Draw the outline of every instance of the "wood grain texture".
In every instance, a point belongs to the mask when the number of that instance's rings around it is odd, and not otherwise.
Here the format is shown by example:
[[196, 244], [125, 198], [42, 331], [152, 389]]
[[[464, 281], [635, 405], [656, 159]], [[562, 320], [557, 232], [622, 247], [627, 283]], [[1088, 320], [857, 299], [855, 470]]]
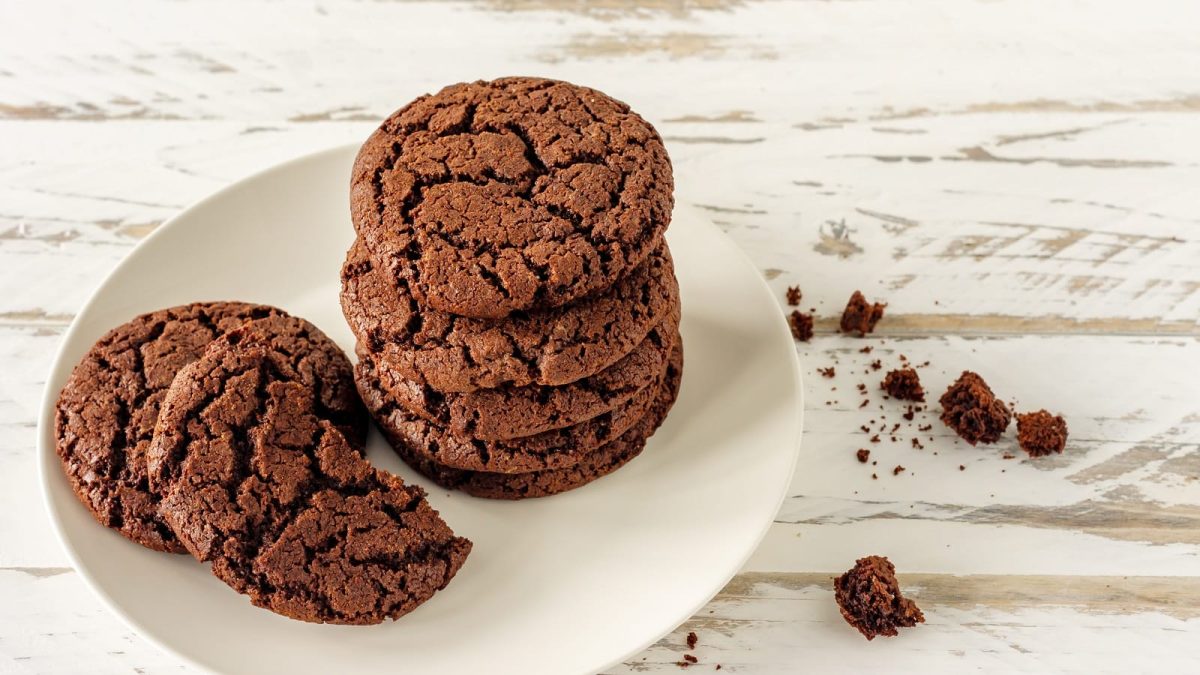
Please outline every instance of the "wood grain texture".
[[[746, 250], [777, 294], [798, 283], [817, 318], [814, 342], [797, 345], [806, 374], [806, 433], [791, 491], [763, 545], [737, 578], [691, 621], [612, 672], [677, 672], [688, 630], [700, 635], [695, 670], [751, 673], [907, 671], [1191, 672], [1200, 664], [1200, 356], [1200, 91], [1199, 4], [1185, 0], [1139, 3], [1018, 0], [910, 3], [782, 0], [500, 0], [450, 3], [331, 0], [284, 6], [269, 1], [79, 2], [0, 3], [0, 309], [0, 592], [0, 672], [160, 672], [186, 670], [123, 627], [89, 594], [49, 532], [34, 476], [36, 421], [45, 375], [66, 326], [97, 284], [140, 241], [181, 208], [240, 177], [310, 151], [361, 140], [384, 115], [417, 94], [463, 79], [532, 73], [586, 82], [630, 102], [660, 128], [676, 166], [679, 201], [703, 210]], [[975, 449], [955, 440], [929, 410], [903, 421], [903, 408], [881, 398], [871, 360], [893, 367], [914, 362], [934, 398], [962, 369], [975, 369], [1020, 410], [1046, 407], [1067, 416], [1072, 432], [1068, 453], [1033, 462], [1007, 441]], [[890, 555], [930, 621], [899, 639], [866, 643], [837, 617], [828, 579], [868, 552]], [[876, 336], [860, 342], [835, 334], [836, 317], [855, 288], [889, 304]], [[902, 426], [873, 445], [859, 427], [885, 424]], [[875, 466], [853, 459], [859, 447], [870, 447]], [[960, 477], [987, 475], [986, 493]], [[823, 379], [815, 370], [832, 364], [838, 377]]]

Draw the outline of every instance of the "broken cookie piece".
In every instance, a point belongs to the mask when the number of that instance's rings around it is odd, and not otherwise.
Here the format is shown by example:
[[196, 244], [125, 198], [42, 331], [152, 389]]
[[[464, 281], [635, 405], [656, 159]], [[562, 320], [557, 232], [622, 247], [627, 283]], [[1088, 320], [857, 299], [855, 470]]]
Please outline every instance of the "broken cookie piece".
[[1023, 450], [1032, 457], [1039, 457], [1055, 453], [1063, 453], [1067, 436], [1067, 425], [1063, 417], [1054, 415], [1043, 409], [1031, 413], [1017, 414], [1018, 443]]
[[813, 318], [811, 314], [804, 314], [797, 310], [793, 310], [789, 317], [789, 323], [793, 337], [797, 340], [804, 342], [810, 341], [813, 335]]
[[898, 627], [911, 627], [924, 622], [924, 615], [912, 600], [904, 598], [896, 581], [894, 565], [885, 557], [869, 556], [857, 560], [854, 567], [836, 579], [834, 583], [836, 601], [845, 620], [870, 641], [879, 635], [896, 637]]
[[964, 371], [958, 380], [947, 389], [940, 399], [943, 409], [941, 420], [972, 446], [980, 442], [992, 443], [998, 440], [1011, 421], [1011, 413], [1006, 405], [994, 395], [992, 391], [979, 375], [970, 371]]
[[897, 399], [924, 402], [925, 398], [918, 374], [914, 368], [903, 368], [890, 371], [881, 383], [881, 387], [891, 396]]
[[882, 318], [886, 304], [880, 303], [869, 304], [860, 291], [855, 291], [850, 298], [841, 318], [840, 325], [841, 331], [848, 334], [856, 332], [860, 338], [873, 331], [876, 324]]

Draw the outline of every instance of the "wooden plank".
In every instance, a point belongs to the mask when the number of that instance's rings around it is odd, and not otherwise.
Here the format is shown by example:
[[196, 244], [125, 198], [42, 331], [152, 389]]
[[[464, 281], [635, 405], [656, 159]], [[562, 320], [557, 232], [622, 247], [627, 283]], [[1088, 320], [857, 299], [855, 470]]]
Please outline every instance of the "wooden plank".
[[[1088, 187], [1069, 191], [1058, 177], [1009, 195], [971, 191], [951, 168], [923, 167], [929, 181], [914, 181], [911, 170], [884, 163], [861, 172], [861, 160], [813, 158], [805, 176], [838, 188], [823, 196], [807, 185], [796, 185], [785, 155], [797, 142], [786, 130], [761, 131], [771, 137], [772, 186], [725, 178], [723, 168], [749, 165], [765, 152], [734, 144], [713, 148], [673, 143], [680, 181], [680, 203], [695, 205], [720, 224], [752, 256], [781, 296], [786, 285], [799, 284], [820, 316], [818, 330], [830, 329], [850, 292], [858, 288], [889, 303], [888, 317], [878, 329], [888, 335], [1066, 333], [1200, 335], [1200, 240], [1195, 238], [1195, 210], [1169, 214], [1083, 203], [1102, 191], [1117, 192], [1124, 175], [1109, 181], [1085, 176]], [[0, 280], [11, 282], [53, 274], [63, 282], [0, 299], [0, 323], [64, 323], [106, 273], [138, 241], [179, 208], [231, 180], [303, 151], [354, 140], [368, 133], [370, 123], [291, 124], [269, 135], [244, 133], [242, 124], [187, 122], [100, 125], [82, 122], [0, 122], [0, 133], [12, 128], [21, 154], [43, 146], [49, 152], [36, 162], [12, 160], [0, 170], [8, 179], [0, 193]], [[115, 164], [79, 164], [69, 150], [107, 158], [130, 144], [144, 149]], [[962, 194], [938, 196], [929, 188], [953, 180]], [[1200, 178], [1189, 168], [1170, 180], [1181, 189]], [[1139, 148], [1143, 139], [1136, 135], [1121, 142]], [[1153, 118], [1142, 126], [1154, 130], [1165, 118]], [[1021, 223], [1038, 207], [1037, 222]], [[662, 126], [696, 126], [692, 121]], [[1051, 173], [1075, 171], [1053, 166]], [[135, 170], [142, 180], [126, 180]], [[181, 145], [180, 131], [191, 139]]]
[[[832, 596], [832, 574], [743, 574], [734, 579], [704, 610], [641, 655], [610, 673], [678, 672], [682, 656], [689, 652], [699, 659], [693, 669], [711, 673], [721, 663], [721, 672], [772, 673], [798, 672], [1034, 671], [1105, 672], [1146, 669], [1167, 672], [1188, 669], [1200, 655], [1194, 636], [1199, 623], [1195, 609], [1200, 582], [1196, 577], [949, 576], [899, 573], [902, 586], [921, 606], [927, 622], [896, 637], [868, 643], [842, 621]], [[686, 635], [694, 631], [699, 641], [695, 650], [686, 649]]]
[[[678, 672], [683, 653], [698, 656], [697, 670], [710, 673], [719, 662], [723, 672], [768, 673], [795, 672], [796, 663], [814, 671], [901, 671], [920, 668], [961, 672], [965, 668], [1113, 672], [1142, 669], [1148, 663], [1162, 672], [1184, 669], [1200, 656], [1196, 607], [1200, 605], [1200, 577], [953, 576], [899, 572], [904, 590], [922, 606], [927, 622], [896, 637], [868, 643], [842, 622], [831, 594], [831, 573], [741, 574], [691, 620], [611, 673]], [[78, 662], [63, 655], [87, 654], [90, 672], [193, 672], [124, 628], [86, 589], [77, 575], [67, 569], [0, 569], [0, 583], [7, 601], [0, 606], [0, 623], [7, 631], [0, 641], [0, 665], [6, 672], [77, 673]], [[695, 631], [699, 640], [695, 650], [686, 649], [686, 634]]]

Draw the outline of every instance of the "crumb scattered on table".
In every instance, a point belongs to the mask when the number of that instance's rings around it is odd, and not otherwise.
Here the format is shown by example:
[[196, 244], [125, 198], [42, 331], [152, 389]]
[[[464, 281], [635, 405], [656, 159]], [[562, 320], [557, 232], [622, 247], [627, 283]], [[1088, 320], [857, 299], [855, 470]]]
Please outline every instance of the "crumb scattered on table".
[[980, 442], [992, 443], [998, 440], [1011, 421], [1011, 414], [1008, 408], [992, 391], [979, 375], [970, 371], [964, 371], [958, 380], [950, 386], [940, 399], [943, 410], [941, 420], [972, 446]]
[[789, 316], [789, 325], [794, 338], [802, 342], [809, 342], [813, 336], [813, 317], [809, 314], [804, 314], [797, 310], [793, 310]]
[[841, 318], [840, 327], [845, 334], [857, 333], [859, 337], [863, 337], [874, 330], [876, 324], [882, 318], [886, 304], [878, 303], [868, 303], [862, 293], [856, 290], [849, 300]]
[[912, 600], [903, 597], [896, 578], [894, 565], [885, 557], [870, 556], [857, 560], [854, 567], [836, 579], [834, 583], [836, 601], [845, 620], [869, 640], [879, 636], [897, 636], [899, 627], [912, 627], [925, 621], [922, 612]]
[[786, 291], [786, 301], [789, 306], [798, 306], [802, 297], [801, 289], [797, 286], [789, 286]]
[[1052, 414], [1045, 410], [1038, 410], [1037, 412], [1017, 414], [1018, 445], [1031, 457], [1040, 457], [1054, 453], [1061, 453], [1065, 447], [1068, 432], [1066, 423], [1063, 417]]
[[925, 396], [917, 371], [912, 368], [903, 368], [889, 371], [881, 383], [881, 388], [891, 396], [898, 399], [919, 402], [924, 402]]
[[863, 448], [857, 449], [856, 456], [858, 461], [865, 464], [869, 459], [870, 454], [870, 450]]

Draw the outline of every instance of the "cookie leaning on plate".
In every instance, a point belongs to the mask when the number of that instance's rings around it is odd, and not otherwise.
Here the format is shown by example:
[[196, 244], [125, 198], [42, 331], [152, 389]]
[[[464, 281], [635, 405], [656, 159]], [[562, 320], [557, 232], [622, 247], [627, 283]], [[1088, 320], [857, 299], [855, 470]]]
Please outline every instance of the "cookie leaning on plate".
[[507, 385], [562, 385], [596, 373], [628, 353], [678, 305], [678, 287], [669, 250], [663, 241], [639, 267], [603, 292], [561, 307], [515, 314], [503, 320], [473, 319], [419, 306], [408, 285], [374, 264], [360, 238], [349, 252], [342, 270], [342, 310], [357, 339], [390, 369], [405, 378], [444, 392], [464, 392]]
[[596, 90], [554, 80], [516, 77], [451, 85], [432, 95], [422, 96], [390, 116], [362, 145], [351, 174], [351, 210], [354, 226], [377, 264], [409, 287], [421, 305], [468, 317], [500, 318], [519, 311], [558, 306], [609, 287], [648, 256], [669, 224], [673, 202], [672, 168], [658, 132], [626, 105]]
[[154, 550], [179, 552], [183, 550], [171, 531], [157, 516], [157, 500], [146, 488], [145, 456], [164, 395], [179, 370], [199, 358], [213, 339], [252, 320], [285, 315], [284, 311], [264, 305], [235, 302], [200, 302], [145, 313], [107, 332], [79, 361], [57, 399], [55, 414], [55, 448], [73, 491], [98, 521], [133, 541]]
[[470, 542], [455, 535], [425, 500], [423, 491], [371, 466], [341, 433], [320, 389], [305, 381], [314, 373], [309, 360], [290, 352], [259, 325], [212, 344], [203, 357], [180, 372], [164, 401], [147, 460], [151, 488], [161, 496], [160, 513], [191, 554], [201, 561], [211, 561], [214, 574], [259, 606], [292, 618], [313, 622], [369, 624], [400, 617], [428, 599], [452, 579], [470, 551]]
[[649, 411], [629, 429], [617, 438], [582, 456], [576, 464], [560, 468], [521, 473], [500, 473], [469, 471], [447, 467], [431, 460], [422, 452], [385, 423], [381, 423], [381, 428], [396, 452], [411, 466], [436, 483], [448, 489], [457, 489], [476, 497], [495, 499], [515, 500], [550, 496], [581, 487], [615, 471], [634, 459], [644, 450], [647, 440], [661, 425], [676, 400], [681, 382], [683, 355], [681, 346], [676, 346], [665, 376], [656, 393], [655, 400]]

